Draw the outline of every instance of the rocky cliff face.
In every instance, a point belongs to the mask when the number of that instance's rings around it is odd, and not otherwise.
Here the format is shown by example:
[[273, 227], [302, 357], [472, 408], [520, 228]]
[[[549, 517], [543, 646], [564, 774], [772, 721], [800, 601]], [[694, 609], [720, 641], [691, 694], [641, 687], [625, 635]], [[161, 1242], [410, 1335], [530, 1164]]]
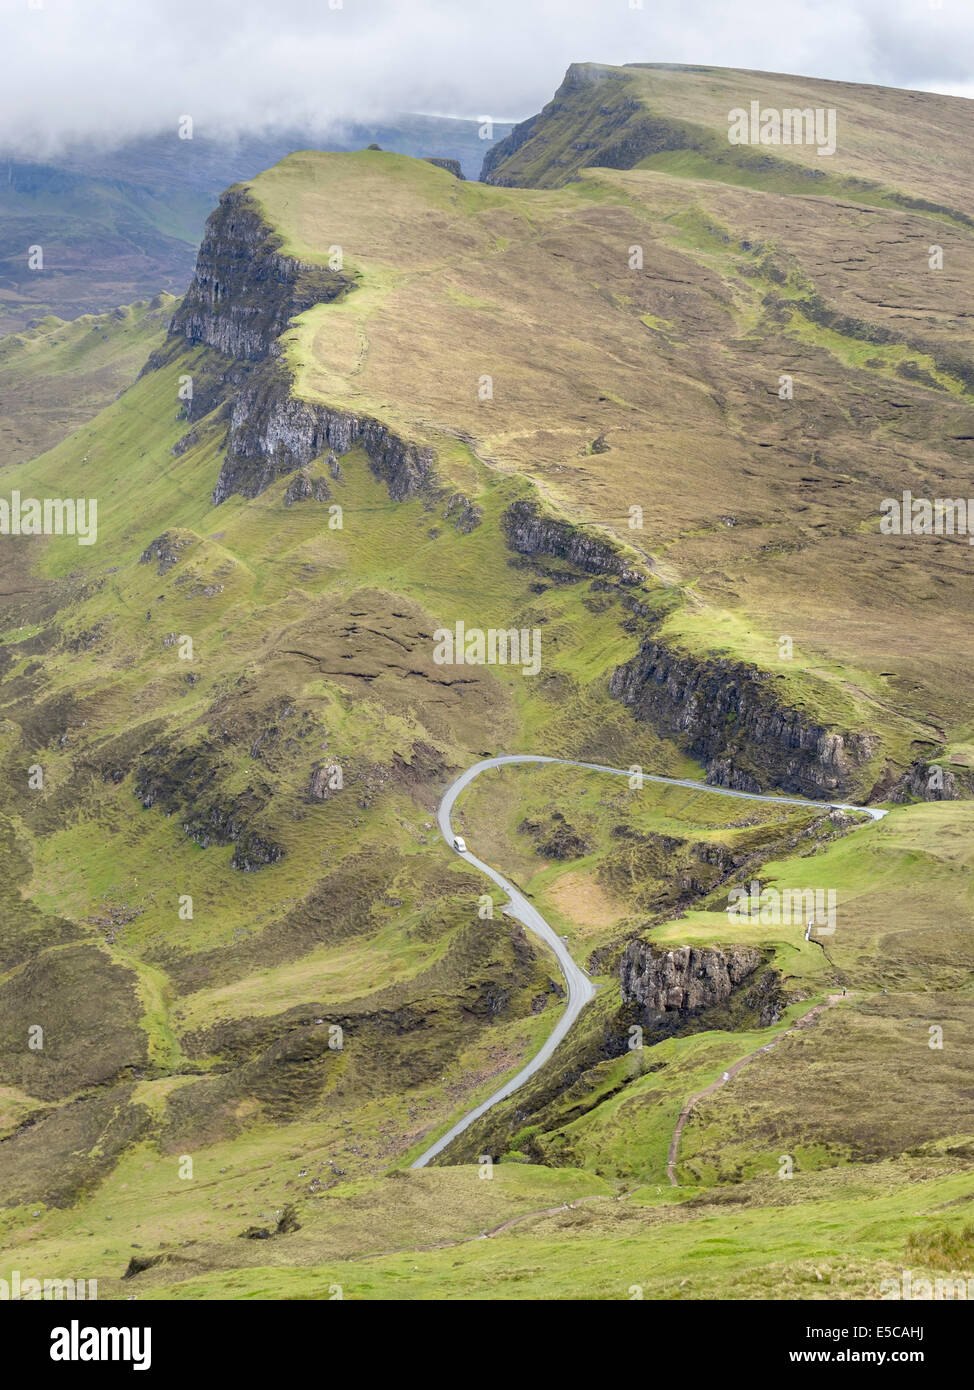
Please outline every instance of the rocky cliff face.
[[425, 156], [425, 161], [445, 170], [461, 181], [465, 181], [465, 177], [462, 171], [461, 165], [459, 159]]
[[537, 114], [520, 123], [516, 124], [510, 134], [490, 148], [486, 153], [481, 170], [480, 182], [504, 185], [506, 180], [498, 171], [500, 166], [520, 150], [532, 138], [550, 108], [546, 108], [543, 112]]
[[279, 477], [296, 471], [329, 451], [342, 455], [358, 442], [363, 446], [375, 476], [386, 483], [393, 500], [402, 501], [433, 490], [433, 451], [402, 440], [378, 420], [339, 411], [295, 397], [287, 374], [278, 364], [266, 364], [241, 391], [231, 407], [227, 454], [213, 495], [215, 505], [235, 493], [250, 497], [258, 495]]
[[[565, 78], [552, 99], [539, 113], [515, 125], [508, 136], [494, 145], [486, 154], [480, 176], [482, 182], [503, 185], [516, 185], [525, 182], [514, 164], [509, 168], [502, 168], [530, 142], [534, 140], [541, 149], [548, 144], [548, 131], [555, 135], [555, 127], [562, 119], [571, 119], [573, 100], [584, 89], [604, 81], [613, 82], [613, 76], [593, 65], [573, 64], [568, 67]], [[616, 103], [606, 104], [601, 113], [587, 113], [591, 115], [612, 116], [617, 120]], [[596, 140], [591, 142], [594, 146], [600, 143]]]
[[583, 571], [595, 575], [614, 575], [627, 584], [639, 584], [643, 578], [609, 541], [568, 523], [543, 516], [538, 505], [532, 502], [520, 501], [512, 504], [503, 515], [502, 523], [509, 546], [518, 553], [526, 555], [541, 555], [564, 560]]
[[874, 734], [830, 732], [798, 710], [782, 704], [775, 695], [773, 676], [756, 668], [722, 659], [702, 660], [667, 648], [657, 640], [647, 639], [636, 657], [616, 669], [610, 680], [610, 692], [631, 707], [636, 718], [650, 722], [661, 734], [679, 739], [689, 753], [705, 764], [708, 782], [747, 791], [761, 791], [769, 787], [818, 799], [861, 795], [867, 764], [879, 746]]
[[[327, 452], [340, 454], [361, 443], [376, 477], [385, 482], [394, 501], [434, 492], [433, 451], [401, 439], [375, 418], [350, 414], [296, 396], [277, 341], [293, 317], [316, 304], [330, 301], [354, 289], [354, 281], [338, 272], [305, 263], [280, 251], [281, 239], [265, 224], [259, 207], [243, 188], [231, 188], [208, 221], [193, 281], [170, 325], [168, 350], [150, 360], [149, 371], [176, 351], [180, 342], [211, 349], [205, 360], [194, 367], [193, 396], [183, 411], [188, 419], [199, 420], [222, 405], [228, 421], [227, 451], [212, 497], [215, 506], [234, 494], [255, 497], [280, 477], [293, 474]], [[192, 429], [176, 449], [196, 443], [197, 431]]]
[[192, 282], [170, 325], [170, 336], [183, 337], [192, 345], [204, 344], [234, 359], [258, 362], [272, 354], [277, 340], [291, 318], [317, 303], [333, 300], [354, 288], [354, 282], [337, 271], [305, 264], [280, 252], [281, 239], [265, 224], [258, 206], [244, 189], [232, 188], [222, 195], [217, 208], [208, 219]]
[[[721, 659], [700, 660], [678, 652], [651, 638], [644, 641], [637, 656], [612, 672], [609, 692], [631, 707], [635, 718], [651, 723], [662, 735], [678, 739], [690, 754], [704, 763], [709, 782], [755, 793], [771, 788], [819, 799], [864, 795], [863, 784], [872, 785], [865, 768], [878, 748], [877, 736], [861, 732], [832, 732], [808, 718], [802, 711], [784, 705], [775, 693], [773, 676], [754, 667]], [[554, 557], [592, 575], [608, 576], [625, 585], [640, 585], [643, 577], [611, 541], [568, 522], [544, 516], [537, 502], [515, 501], [501, 519], [509, 547], [521, 555]]]
[[625, 949], [620, 964], [622, 1003], [639, 1005], [650, 1022], [666, 1015], [686, 1015], [727, 1002], [733, 989], [763, 965], [763, 956], [753, 947], [739, 947], [728, 949], [684, 947], [663, 951], [641, 940], [633, 940]]

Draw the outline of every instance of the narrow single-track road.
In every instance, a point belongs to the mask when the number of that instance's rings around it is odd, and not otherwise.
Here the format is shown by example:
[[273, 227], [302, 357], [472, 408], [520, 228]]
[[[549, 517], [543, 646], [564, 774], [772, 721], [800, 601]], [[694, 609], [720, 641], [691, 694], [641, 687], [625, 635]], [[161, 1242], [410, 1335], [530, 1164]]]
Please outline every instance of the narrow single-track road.
[[[503, 875], [467, 850], [460, 855], [499, 886], [510, 898], [503, 911], [520, 922], [550, 947], [556, 956], [567, 987], [567, 1002], [559, 1021], [541, 1048], [517, 1074], [455, 1124], [411, 1164], [414, 1169], [424, 1167], [466, 1129], [495, 1105], [515, 1092], [549, 1060], [586, 1004], [595, 996], [595, 988], [586, 972], [576, 963], [562, 940], [531, 903]], [[457, 797], [475, 778], [488, 769], [517, 763], [533, 763], [571, 766], [628, 778], [631, 771], [598, 764], [538, 755], [512, 754], [481, 760], [470, 767], [455, 780], [443, 795], [437, 813], [439, 828], [447, 845], [453, 847], [454, 835], [451, 822], [451, 813]], [[876, 822], [888, 813], [880, 809], [737, 791], [697, 781], [643, 773], [642, 780], [747, 800], [863, 812]]]

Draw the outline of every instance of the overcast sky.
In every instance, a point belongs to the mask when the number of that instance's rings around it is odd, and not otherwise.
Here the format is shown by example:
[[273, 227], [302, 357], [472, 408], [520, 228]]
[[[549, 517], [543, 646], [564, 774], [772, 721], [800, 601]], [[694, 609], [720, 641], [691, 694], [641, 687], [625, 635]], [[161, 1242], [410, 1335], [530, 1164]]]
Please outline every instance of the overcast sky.
[[115, 141], [174, 127], [188, 113], [199, 132], [296, 124], [320, 128], [336, 118], [379, 117], [406, 110], [501, 119], [525, 117], [547, 102], [570, 61], [683, 62], [772, 70], [974, 96], [974, 2], [970, 0], [640, 0], [578, 0], [0, 0], [0, 148], [42, 154], [57, 140], [93, 136]]

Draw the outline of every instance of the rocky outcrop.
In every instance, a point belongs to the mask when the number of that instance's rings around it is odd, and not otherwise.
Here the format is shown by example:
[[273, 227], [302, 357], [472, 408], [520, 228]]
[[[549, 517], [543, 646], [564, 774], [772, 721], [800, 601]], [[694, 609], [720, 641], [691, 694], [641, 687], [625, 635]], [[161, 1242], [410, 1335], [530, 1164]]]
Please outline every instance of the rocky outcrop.
[[452, 522], [456, 530], [462, 534], [468, 534], [480, 524], [483, 514], [482, 508], [460, 493], [456, 493], [449, 498], [442, 514], [445, 520]]
[[399, 502], [433, 490], [433, 450], [404, 441], [375, 418], [347, 413], [295, 397], [289, 375], [278, 364], [268, 364], [240, 391], [231, 409], [227, 454], [211, 499], [216, 506], [235, 493], [248, 497], [258, 496], [279, 477], [303, 468], [328, 451], [343, 455], [355, 444], [362, 444], [375, 477], [386, 483], [391, 497]]
[[591, 843], [559, 812], [554, 810], [547, 819], [538, 820], [524, 819], [518, 826], [518, 833], [529, 835], [534, 841], [535, 851], [540, 857], [562, 861], [580, 858], [591, 851]]
[[833, 733], [797, 709], [782, 704], [774, 691], [774, 675], [727, 659], [702, 659], [672, 650], [651, 637], [644, 642], [637, 656], [614, 671], [609, 684], [610, 693], [630, 706], [636, 718], [651, 723], [662, 735], [677, 738], [691, 755], [704, 763], [709, 783], [754, 792], [770, 787], [815, 798], [861, 795], [864, 769], [879, 747], [878, 736], [867, 732]]
[[254, 872], [265, 866], [279, 862], [285, 855], [283, 847], [248, 828], [238, 837], [230, 863], [232, 868], [245, 872]]
[[318, 502], [325, 502], [330, 500], [331, 492], [326, 480], [321, 477], [314, 478], [307, 469], [301, 469], [291, 480], [285, 490], [283, 500], [285, 506], [289, 507], [295, 503], [314, 499]]
[[390, 787], [397, 786], [414, 789], [442, 780], [450, 768], [442, 753], [430, 744], [417, 739], [408, 750], [394, 752], [389, 764], [358, 762], [341, 766], [336, 763], [317, 763], [311, 771], [308, 792], [311, 801], [325, 801], [346, 788], [352, 790], [358, 807], [367, 808]]
[[197, 429], [191, 429], [178, 440], [171, 450], [171, 454], [176, 457], [180, 457], [198, 444], [199, 440], [199, 435]]
[[462, 171], [459, 160], [454, 158], [428, 157], [424, 157], [424, 162], [428, 162], [435, 166], [443, 169], [450, 173], [456, 178], [461, 181], [465, 181], [465, 177]]
[[181, 559], [181, 552], [194, 543], [195, 537], [190, 534], [173, 531], [166, 531], [150, 543], [140, 556], [140, 564], [157, 563], [157, 572], [161, 577]]
[[438, 749], [422, 740], [416, 740], [408, 751], [408, 758], [399, 752], [394, 753], [390, 770], [390, 778], [395, 784], [410, 788], [424, 785], [443, 779], [453, 767]]
[[297, 1219], [297, 1209], [294, 1204], [289, 1203], [285, 1207], [274, 1229], [267, 1227], [251, 1226], [239, 1233], [240, 1238], [257, 1239], [270, 1239], [283, 1234], [290, 1234], [302, 1229]]
[[743, 993], [742, 1002], [743, 1006], [754, 1013], [759, 1027], [768, 1027], [779, 1021], [788, 1002], [784, 989], [780, 973], [773, 969], [766, 969], [753, 976], [753, 981]]
[[340, 272], [306, 263], [280, 252], [281, 238], [267, 225], [256, 202], [243, 188], [233, 187], [223, 194], [217, 208], [207, 221], [192, 282], [170, 324], [169, 335], [184, 338], [193, 345], [205, 344], [229, 357], [257, 362], [270, 355], [291, 318], [318, 303], [332, 300], [354, 288], [354, 282]]
[[951, 801], [971, 798], [974, 794], [974, 771], [958, 766], [952, 768], [941, 762], [922, 758], [913, 762], [892, 789], [888, 792], [887, 799], [899, 804], [915, 801]]
[[642, 577], [610, 541], [565, 521], [543, 516], [538, 503], [517, 500], [503, 514], [502, 523], [508, 546], [521, 555], [540, 555], [563, 560], [580, 570], [593, 575], [613, 575], [626, 584], [642, 583]]
[[309, 782], [308, 794], [310, 799], [316, 801], [325, 801], [329, 799], [334, 788], [332, 784], [337, 784], [339, 768], [334, 764], [318, 764], [312, 770]]
[[249, 873], [284, 858], [285, 849], [255, 828], [254, 822], [261, 816], [271, 799], [271, 789], [267, 784], [253, 785], [231, 795], [220, 790], [221, 766], [218, 758], [209, 747], [178, 748], [170, 741], [164, 741], [142, 752], [135, 771], [134, 790], [144, 809], [159, 808], [168, 816], [178, 815], [183, 833], [202, 847], [235, 845], [230, 867]]
[[753, 947], [737, 947], [728, 949], [685, 947], [664, 950], [638, 939], [629, 943], [622, 956], [620, 966], [622, 1003], [639, 1005], [648, 1020], [653, 1021], [664, 1015], [678, 1014], [683, 1016], [728, 1002], [734, 988], [754, 973], [764, 963], [762, 953]]

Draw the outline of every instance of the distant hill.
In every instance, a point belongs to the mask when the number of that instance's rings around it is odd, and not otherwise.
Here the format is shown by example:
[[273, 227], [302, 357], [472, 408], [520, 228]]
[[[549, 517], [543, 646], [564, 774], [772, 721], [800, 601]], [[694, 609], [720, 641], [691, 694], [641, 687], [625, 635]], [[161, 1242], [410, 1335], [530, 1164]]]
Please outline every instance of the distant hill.
[[[855, 198], [858, 202], [941, 213], [964, 226], [974, 226], [974, 143], [970, 140], [974, 102], [963, 98], [773, 73], [664, 64], [607, 65], [573, 64], [551, 102], [487, 151], [480, 177], [493, 184], [542, 187], [563, 185], [588, 167], [655, 170], [680, 177], [711, 180], [773, 192]], [[730, 142], [731, 112], [751, 113], [752, 101], [768, 113], [788, 111], [834, 112], [835, 151], [820, 155], [818, 141], [791, 143], [760, 140], [760, 129], [745, 131], [752, 143]]]
[[164, 292], [150, 300], [119, 307], [99, 315], [84, 314], [69, 322], [50, 314], [35, 322], [33, 327], [0, 338], [0, 457], [5, 465], [20, 463], [49, 449], [98, 412], [130, 385], [172, 314], [177, 301]]
[[[384, 125], [349, 124], [324, 137], [300, 128], [228, 142], [199, 131], [186, 141], [173, 132], [127, 143], [113, 150], [81, 146], [42, 163], [0, 153], [0, 334], [13, 332], [50, 313], [66, 319], [107, 310], [164, 292], [180, 295], [190, 280], [204, 223], [219, 193], [230, 183], [251, 178], [296, 149], [352, 150], [374, 143], [398, 153], [457, 161], [466, 178], [477, 178], [487, 146], [509, 134], [510, 125], [495, 124], [491, 141], [481, 140], [477, 121], [410, 115]], [[28, 267], [28, 247], [43, 248], [43, 270]]]

